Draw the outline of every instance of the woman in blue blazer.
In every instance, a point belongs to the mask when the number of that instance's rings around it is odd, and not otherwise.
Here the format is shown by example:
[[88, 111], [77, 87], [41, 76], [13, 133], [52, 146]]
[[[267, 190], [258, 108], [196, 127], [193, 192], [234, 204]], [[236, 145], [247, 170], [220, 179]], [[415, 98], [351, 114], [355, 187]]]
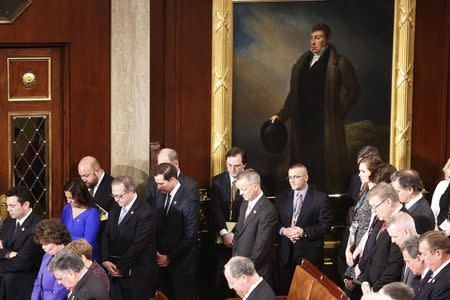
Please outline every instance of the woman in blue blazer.
[[41, 244], [43, 249], [46, 253], [44, 254], [38, 275], [34, 283], [31, 300], [63, 300], [67, 299], [68, 292], [66, 288], [57, 281], [52, 272], [48, 271], [48, 265], [52, 258], [64, 248], [71, 240], [70, 235], [65, 226], [59, 220], [53, 219], [49, 220], [45, 219], [40, 222], [36, 225], [34, 234], [35, 234], [34, 238], [37, 243]]

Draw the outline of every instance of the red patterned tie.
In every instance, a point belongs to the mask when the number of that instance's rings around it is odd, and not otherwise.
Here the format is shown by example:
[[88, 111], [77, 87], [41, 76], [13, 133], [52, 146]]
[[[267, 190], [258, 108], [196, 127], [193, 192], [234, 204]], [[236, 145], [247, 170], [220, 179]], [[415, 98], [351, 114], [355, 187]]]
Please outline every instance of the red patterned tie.
[[296, 202], [296, 206], [294, 211], [293, 214], [291, 223], [291, 227], [296, 225], [298, 217], [300, 213], [302, 204], [302, 196], [300, 192], [297, 192]]

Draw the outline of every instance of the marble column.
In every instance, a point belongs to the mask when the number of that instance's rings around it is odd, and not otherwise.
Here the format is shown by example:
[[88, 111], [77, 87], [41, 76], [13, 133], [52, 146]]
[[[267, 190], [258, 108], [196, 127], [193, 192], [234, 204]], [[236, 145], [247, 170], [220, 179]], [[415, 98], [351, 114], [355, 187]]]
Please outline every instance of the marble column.
[[148, 177], [150, 150], [149, 132], [150, 116], [150, 0], [111, 0], [112, 13], [111, 22], [111, 172], [113, 176], [124, 175], [132, 176], [141, 189]]

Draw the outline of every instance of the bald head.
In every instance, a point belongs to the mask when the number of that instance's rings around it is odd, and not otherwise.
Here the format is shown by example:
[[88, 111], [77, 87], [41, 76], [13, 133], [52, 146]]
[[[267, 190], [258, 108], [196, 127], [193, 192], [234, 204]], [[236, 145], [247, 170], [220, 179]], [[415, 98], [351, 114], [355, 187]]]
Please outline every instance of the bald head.
[[101, 168], [99, 163], [96, 158], [95, 158], [91, 156], [84, 156], [80, 161], [78, 165], [78, 171], [80, 178], [84, 181], [88, 188], [92, 188], [96, 186], [100, 178], [104, 171]]
[[400, 248], [406, 240], [411, 237], [417, 235], [416, 229], [415, 227], [415, 223], [412, 217], [407, 213], [403, 212], [399, 212], [387, 220], [388, 225], [387, 230], [391, 238], [392, 242], [396, 243]]
[[178, 156], [176, 151], [174, 149], [168, 148], [162, 148], [158, 154], [157, 160], [158, 164], [165, 163], [169, 163], [173, 165], [179, 170]]

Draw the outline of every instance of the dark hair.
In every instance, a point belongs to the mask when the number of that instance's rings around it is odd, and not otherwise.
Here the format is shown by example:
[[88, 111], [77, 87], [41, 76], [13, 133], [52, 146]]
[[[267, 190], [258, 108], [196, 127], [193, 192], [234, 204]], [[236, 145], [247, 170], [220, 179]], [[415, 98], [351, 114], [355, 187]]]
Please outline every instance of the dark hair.
[[322, 31], [324, 34], [325, 38], [327, 38], [327, 39], [331, 37], [331, 31], [330, 27], [326, 24], [316, 24], [311, 28], [311, 32], [320, 31]]
[[404, 175], [396, 179], [398, 183], [402, 189], [407, 189], [412, 188], [414, 192], [421, 192], [423, 189], [423, 183], [421, 179], [418, 175], [412, 174], [404, 174]]
[[65, 225], [60, 222], [59, 220], [55, 219], [44, 219], [37, 224], [34, 230], [34, 242], [44, 245], [45, 244], [53, 243], [57, 245], [66, 245], [71, 242], [71, 237]]
[[169, 180], [174, 177], [175, 178], [177, 178], [177, 168], [173, 165], [169, 163], [161, 163], [155, 167], [153, 172], [154, 176], [163, 175], [164, 179], [165, 180]]
[[292, 164], [289, 168], [289, 170], [297, 168], [302, 168], [306, 171], [306, 175], [308, 175], [308, 171], [306, 167], [306, 166], [301, 163], [296, 163]]
[[245, 165], [247, 162], [247, 156], [246, 151], [241, 148], [234, 146], [226, 153], [225, 157], [226, 159], [230, 157], [234, 157], [235, 156], [240, 155], [242, 159], [242, 163]]
[[[383, 160], [377, 155], [375, 155], [371, 154], [373, 155], [368, 155], [362, 158], [359, 162], [359, 164], [360, 164], [364, 163], [369, 171], [371, 172], [371, 175], [369, 175], [369, 179], [372, 183], [373, 174], [375, 170], [379, 167], [384, 164]], [[361, 189], [358, 199], [359, 198], [368, 191], [368, 185], [366, 184], [365, 183]]]
[[35, 202], [33, 197], [29, 189], [26, 187], [22, 185], [17, 185], [12, 188], [8, 191], [6, 192], [6, 196], [9, 197], [15, 196], [17, 197], [17, 201], [21, 204], [22, 207], [27, 200], [30, 204], [30, 207], [33, 207]]
[[378, 183], [382, 182], [391, 183], [390, 178], [393, 173], [397, 171], [397, 169], [392, 165], [387, 163], [383, 163], [385, 164], [380, 165], [373, 171], [369, 177], [370, 181], [377, 184]]
[[48, 268], [51, 272], [55, 272], [56, 270], [63, 271], [68, 271], [70, 270], [79, 274], [84, 267], [84, 264], [80, 256], [72, 252], [70, 252], [66, 250], [61, 250], [50, 262]]
[[412, 169], [402, 169], [404, 170], [400, 170], [392, 174], [390, 180], [391, 178], [391, 182], [393, 182], [397, 180], [398, 179], [403, 176], [408, 175], [416, 176], [420, 178], [420, 176], [418, 172]]
[[72, 196], [76, 202], [82, 206], [89, 208], [95, 206], [94, 200], [89, 192], [88, 188], [84, 182], [78, 177], [74, 177], [65, 184], [63, 188], [64, 191], [72, 193]]
[[357, 156], [357, 161], [358, 163], [364, 158], [371, 155], [380, 156], [379, 150], [375, 147], [370, 145], [367, 145], [360, 149]]

